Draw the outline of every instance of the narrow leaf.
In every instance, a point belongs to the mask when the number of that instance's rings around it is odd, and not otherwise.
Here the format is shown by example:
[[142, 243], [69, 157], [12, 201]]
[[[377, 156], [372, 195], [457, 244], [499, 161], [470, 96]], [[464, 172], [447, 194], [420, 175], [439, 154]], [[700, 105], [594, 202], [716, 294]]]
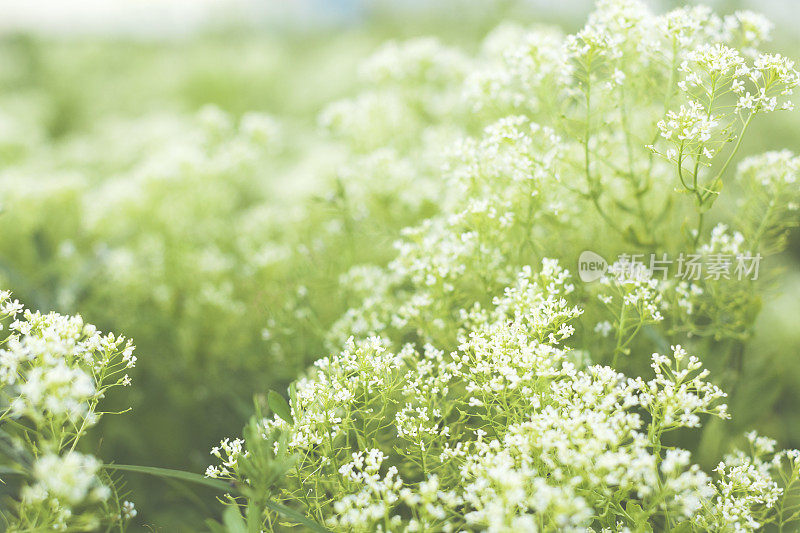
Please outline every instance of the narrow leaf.
[[177, 479], [214, 488], [226, 492], [230, 492], [236, 490], [233, 486], [223, 481], [206, 477], [196, 473], [164, 468], [133, 465], [127, 465], [111, 464], [104, 467], [108, 469], [134, 472], [139, 473], [157, 476], [159, 477]]

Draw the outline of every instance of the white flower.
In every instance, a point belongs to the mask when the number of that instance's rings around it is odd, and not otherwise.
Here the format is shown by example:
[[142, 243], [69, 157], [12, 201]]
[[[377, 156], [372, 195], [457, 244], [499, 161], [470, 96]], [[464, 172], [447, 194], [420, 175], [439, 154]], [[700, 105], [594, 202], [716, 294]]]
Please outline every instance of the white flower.
[[95, 457], [75, 452], [69, 452], [62, 456], [50, 454], [41, 457], [33, 464], [33, 477], [35, 481], [34, 485], [23, 488], [23, 498], [33, 501], [49, 498], [53, 498], [63, 505], [70, 507], [76, 506], [88, 500], [101, 501], [106, 500], [110, 495], [110, 491], [97, 477], [101, 464]]
[[674, 138], [680, 141], [697, 142], [701, 143], [710, 140], [719, 123], [713, 115], [709, 116], [703, 105], [695, 101], [690, 101], [688, 106], [681, 106], [678, 112], [671, 111], [667, 112], [665, 119], [657, 123], [662, 137], [669, 140]]
[[126, 520], [134, 518], [138, 513], [135, 507], [134, 503], [127, 500], [123, 502], [121, 512], [122, 510], [122, 518]]

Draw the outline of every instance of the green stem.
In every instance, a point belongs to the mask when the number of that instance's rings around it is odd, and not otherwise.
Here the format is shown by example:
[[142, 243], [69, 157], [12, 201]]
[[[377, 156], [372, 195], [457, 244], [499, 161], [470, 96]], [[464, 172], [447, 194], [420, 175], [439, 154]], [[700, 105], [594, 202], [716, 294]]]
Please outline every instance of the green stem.
[[713, 194], [727, 169], [739, 149], [747, 129], [753, 117], [758, 111], [756, 108], [748, 117], [740, 133], [734, 148], [715, 178], [712, 182], [710, 188], [705, 191], [702, 196], [702, 201], [703, 203]]

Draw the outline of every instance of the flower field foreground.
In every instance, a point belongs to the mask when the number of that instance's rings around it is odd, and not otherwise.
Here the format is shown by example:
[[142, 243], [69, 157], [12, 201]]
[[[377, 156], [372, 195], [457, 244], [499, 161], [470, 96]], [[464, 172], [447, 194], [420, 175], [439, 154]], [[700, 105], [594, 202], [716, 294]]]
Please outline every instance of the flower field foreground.
[[[692, 456], [710, 419], [729, 419], [725, 389], [741, 381], [741, 350], [751, 338], [765, 278], [709, 272], [695, 278], [652, 268], [634, 268], [633, 253], [688, 254], [709, 264], [722, 255], [731, 261], [767, 257], [781, 249], [787, 229], [796, 224], [800, 159], [786, 151], [753, 156], [731, 168], [751, 124], [770, 113], [793, 109], [790, 98], [800, 79], [791, 59], [758, 51], [771, 25], [760, 16], [743, 11], [721, 19], [704, 7], [679, 9], [658, 17], [635, 1], [602, 1], [583, 30], [565, 37], [549, 29], [529, 31], [505, 25], [490, 36], [464, 81], [464, 94], [483, 130], [456, 143], [448, 153], [442, 177], [449, 185], [439, 214], [404, 230], [395, 259], [386, 267], [356, 267], [346, 279], [364, 298], [335, 324], [328, 338], [335, 355], [322, 359], [289, 389], [289, 403], [272, 394], [273, 417], [253, 421], [243, 439], [227, 439], [211, 451], [219, 460], [205, 474], [250, 487], [248, 498], [227, 500], [246, 507], [245, 518], [279, 530], [285, 519], [262, 505], [267, 499], [283, 502], [336, 531], [730, 531], [797, 527], [798, 451], [775, 451], [775, 441], [748, 432], [742, 448], [720, 452], [714, 469], [702, 470]], [[575, 282], [564, 267], [589, 246], [601, 255], [621, 257], [596, 284]], [[408, 77], [415, 47], [397, 48], [384, 68], [395, 77]], [[713, 209], [729, 188], [740, 196], [737, 210]], [[712, 360], [720, 375], [705, 369], [700, 357]]]
[[[782, 143], [753, 154], [751, 139], [793, 112], [792, 96], [800, 78], [792, 58], [767, 50], [772, 23], [749, 10], [720, 16], [702, 5], [656, 14], [638, 0], [599, 0], [583, 29], [566, 36], [559, 28], [503, 23], [473, 47], [448, 45], [433, 36], [387, 42], [360, 64], [358, 85], [323, 106], [313, 126], [297, 116], [206, 106], [191, 114], [184, 94], [170, 111], [94, 122], [89, 102], [75, 98], [92, 127], [71, 124], [56, 98], [48, 132], [30, 128], [23, 111], [0, 114], [20, 135], [1, 137], [0, 281], [29, 306], [64, 314], [28, 311], [7, 292], [0, 293], [0, 475], [0, 523], [9, 531], [197, 530], [199, 522], [215, 533], [275, 531], [796, 531], [800, 526], [800, 451], [778, 449], [778, 439], [797, 446], [796, 413], [776, 410], [781, 390], [799, 385], [789, 326], [764, 313], [777, 287], [791, 286], [793, 234], [800, 212], [800, 158]], [[44, 96], [33, 90], [6, 100], [1, 110], [36, 110]], [[143, 514], [162, 506], [181, 508], [164, 527]], [[204, 444], [225, 434], [203, 476], [195, 466], [207, 457]], [[763, 414], [766, 429], [785, 428], [774, 440], [750, 430]], [[216, 491], [215, 509], [181, 482]], [[103, 328], [136, 338], [138, 361], [129, 340], [85, 324], [78, 312]], [[110, 84], [98, 82], [86, 90], [93, 97], [108, 92]], [[159, 488], [139, 483], [149, 473], [161, 478]], [[255, 412], [239, 438], [231, 427], [249, 417]], [[273, 66], [273, 76], [287, 75], [293, 65]]]

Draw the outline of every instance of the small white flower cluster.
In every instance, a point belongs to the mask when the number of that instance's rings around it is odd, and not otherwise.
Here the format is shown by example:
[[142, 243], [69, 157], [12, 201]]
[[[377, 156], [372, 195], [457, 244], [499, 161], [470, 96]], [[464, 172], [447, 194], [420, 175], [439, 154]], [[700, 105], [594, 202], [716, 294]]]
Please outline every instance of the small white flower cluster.
[[10, 465], [15, 471], [26, 472], [18, 497], [13, 495], [14, 518], [9, 525], [14, 530], [93, 530], [104, 524], [119, 523], [135, 515], [132, 503], [123, 516], [110, 514], [108, 502], [115, 494], [106, 478], [101, 478], [102, 463], [95, 457], [74, 451], [77, 443], [89, 428], [96, 424], [102, 413], [98, 409], [98, 403], [110, 388], [131, 383], [126, 371], [135, 366], [134, 347], [130, 340], [110, 334], [103, 335], [79, 316], [65, 316], [54, 313], [44, 314], [27, 310], [6, 291], [0, 291], [0, 323], [10, 323], [0, 343], [0, 396], [7, 407], [0, 415], [0, 428], [24, 454], [33, 456], [32, 465]]
[[672, 111], [668, 112], [665, 119], [657, 124], [663, 138], [669, 140], [674, 137], [679, 141], [703, 143], [709, 141], [719, 122], [709, 113], [703, 107], [699, 102], [692, 101], [686, 106], [682, 106], [678, 112]]
[[673, 346], [672, 358], [655, 353], [652, 357], [652, 366], [656, 377], [645, 385], [639, 377], [635, 381], [641, 404], [649, 409], [652, 415], [660, 426], [660, 431], [666, 431], [681, 427], [700, 427], [700, 414], [713, 414], [721, 418], [729, 418], [726, 405], [718, 401], [727, 396], [718, 386], [704, 380], [709, 374], [708, 369], [702, 369], [702, 364], [696, 356], [689, 356], [681, 346]]
[[418, 135], [440, 117], [451, 117], [460, 107], [459, 92], [470, 63], [465, 55], [457, 49], [445, 46], [434, 38], [418, 38], [403, 42], [389, 42], [361, 64], [360, 75], [366, 83], [365, 89], [354, 97], [329, 104], [318, 117], [321, 126], [343, 140], [358, 153], [366, 153], [388, 146], [407, 146], [419, 142]]
[[[617, 261], [609, 267], [609, 275], [604, 276], [600, 279], [601, 285], [615, 288], [617, 293], [622, 299], [623, 306], [630, 307], [636, 311], [643, 321], [660, 322], [663, 318], [659, 310], [661, 302], [660, 280], [653, 277], [651, 272], [642, 264], [623, 261]], [[612, 296], [608, 295], [600, 295], [599, 299], [605, 304], [610, 304]]]
[[[745, 76], [748, 72], [744, 59], [736, 49], [718, 43], [716, 44], [705, 44], [687, 53], [687, 58], [681, 65], [680, 70], [685, 76], [684, 80], [678, 83], [679, 88], [684, 91], [696, 88], [705, 88], [703, 76], [708, 76], [713, 82], [723, 85], [731, 80]], [[713, 97], [713, 91], [716, 87], [712, 87], [706, 92]]]
[[121, 513], [120, 517], [124, 520], [128, 520], [133, 518], [137, 516], [138, 512], [133, 502], [125, 500], [122, 504]]
[[220, 466], [210, 465], [205, 472], [206, 477], [215, 478], [230, 476], [235, 470], [237, 466], [237, 462], [240, 455], [247, 455], [247, 451], [243, 450], [244, 440], [238, 438], [232, 439], [226, 438], [221, 441], [219, 446], [213, 447], [210, 453], [220, 460]]
[[795, 106], [789, 98], [793, 95], [793, 90], [800, 85], [800, 73], [794, 68], [795, 62], [778, 54], [761, 54], [754, 61], [753, 67], [747, 74], [748, 79], [755, 85], [756, 94], [752, 94], [744, 89], [743, 84], [734, 82], [731, 90], [740, 95], [736, 107], [737, 111], [745, 110], [771, 112], [777, 109], [784, 110], [791, 110]]
[[100, 461], [94, 457], [76, 452], [69, 452], [63, 455], [50, 454], [38, 458], [33, 466], [33, 472], [34, 484], [23, 488], [22, 493], [23, 500], [30, 503], [48, 502], [68, 508], [80, 505], [86, 501], [104, 501], [108, 499], [111, 493], [110, 489], [101, 482], [97, 476], [101, 465]]
[[658, 24], [672, 45], [684, 50], [691, 50], [710, 40], [717, 40], [722, 23], [710, 7], [702, 5], [684, 7], [675, 9], [659, 17]]
[[677, 305], [679, 309], [687, 315], [692, 315], [696, 309], [695, 300], [699, 297], [704, 294], [703, 288], [698, 284], [692, 282], [680, 281], [675, 286], [675, 292], [677, 296]]
[[[667, 406], [679, 406], [687, 412], [700, 412], [713, 405], [716, 396], [686, 394], [678, 376], [675, 382], [665, 382], [662, 373], [646, 384], [640, 380], [627, 380], [608, 367], [591, 367], [584, 371], [566, 368], [552, 383], [549, 390], [538, 397], [530, 420], [509, 427], [502, 440], [478, 440], [473, 443], [475, 451], [466, 455], [462, 473], [469, 482], [464, 499], [477, 509], [467, 515], [467, 521], [491, 531], [504, 531], [529, 524], [549, 524], [563, 531], [584, 531], [598, 509], [625, 493], [635, 494], [645, 508], [651, 499], [662, 510], [676, 511], [683, 520], [690, 518], [701, 506], [701, 499], [713, 495], [707, 486], [710, 478], [689, 462], [689, 451], [670, 449], [662, 459], [652, 450], [653, 438], [670, 427], [658, 413], [668, 410]], [[636, 410], [642, 406], [651, 413], [652, 420], [647, 427]], [[697, 378], [688, 381], [702, 388], [713, 387]], [[676, 349], [676, 357], [681, 358], [680, 349]]]
[[776, 441], [760, 436], [755, 432], [749, 432], [745, 436], [749, 446], [749, 451], [736, 450], [717, 465], [714, 471], [718, 476], [709, 486], [714, 493], [707, 503], [707, 512], [697, 516], [694, 521], [697, 525], [706, 529], [721, 529], [727, 527], [734, 531], [756, 531], [774, 520], [770, 514], [778, 508], [783, 515], [784, 499], [796, 497], [797, 484], [800, 473], [800, 451], [794, 450], [775, 451]]
[[[377, 531], [389, 531], [399, 526], [401, 521], [399, 516], [390, 516], [390, 509], [401, 499], [398, 493], [404, 482], [399, 478], [396, 467], [389, 467], [385, 475], [381, 476], [379, 471], [385, 458], [383, 452], [377, 449], [371, 449], [364, 452], [356, 452], [352, 454], [353, 461], [339, 467], [339, 473], [346, 479], [364, 487], [360, 492], [346, 496], [334, 504], [335, 516], [329, 519], [329, 526], [346, 529], [367, 529], [374, 523], [378, 523]], [[384, 520], [388, 518], [388, 523]]]
[[616, 343], [611, 363], [615, 363], [619, 355], [628, 354], [630, 344], [641, 329], [647, 325], [661, 322], [664, 318], [662, 311], [665, 306], [663, 299], [665, 282], [654, 277], [644, 264], [632, 261], [626, 257], [609, 266], [607, 274], [600, 278], [599, 291], [596, 298], [603, 306], [607, 319], [596, 323], [594, 331], [607, 338], [614, 331]]
[[96, 392], [92, 378], [79, 368], [70, 368], [62, 361], [58, 361], [51, 367], [34, 367], [27, 375], [24, 382], [18, 386], [19, 395], [11, 403], [12, 412], [17, 416], [23, 416], [27, 415], [33, 417], [47, 413], [57, 417], [62, 415], [71, 420], [77, 420], [88, 413], [88, 402]]
[[712, 229], [709, 242], [702, 245], [699, 250], [701, 254], [707, 255], [716, 254], [725, 254], [735, 256], [744, 253], [745, 238], [740, 232], [736, 231], [730, 233], [727, 225], [720, 223]]
[[[130, 340], [110, 334], [102, 336], [91, 324], [84, 324], [80, 316], [64, 316], [52, 313], [46, 315], [25, 310], [20, 319], [16, 319], [9, 325], [9, 334], [0, 350], [0, 375], [5, 385], [3, 393], [14, 416], [31, 418], [37, 425], [50, 421], [90, 426], [96, 423], [98, 415], [92, 411], [95, 403], [102, 397], [109, 386], [129, 385], [130, 379], [125, 371], [135, 366], [134, 348]], [[19, 312], [19, 306], [11, 305], [6, 309], [14, 316]]]
[[573, 293], [574, 289], [569, 271], [562, 268], [556, 260], [543, 258], [540, 272], [534, 273], [530, 265], [525, 265], [517, 277], [516, 286], [506, 288], [502, 297], [495, 297], [492, 302], [495, 307], [492, 317], [493, 321], [512, 320], [521, 323], [539, 334], [539, 341], [555, 345], [562, 343], [574, 333], [574, 328], [569, 324], [584, 312], [576, 306], [571, 306], [565, 297]]
[[340, 138], [366, 152], [386, 145], [394, 132], [415, 131], [419, 128], [413, 122], [415, 117], [406, 113], [405, 103], [401, 95], [384, 91], [380, 92], [362, 93], [353, 99], [340, 101], [329, 105], [320, 115], [319, 120], [320, 126]]
[[[665, 16], [663, 24], [673, 40], [672, 60], [682, 78], [677, 84], [682, 102], [678, 110], [667, 110], [664, 119], [657, 124], [661, 136], [670, 146], [663, 150], [649, 145], [653, 152], [659, 154], [676, 165], [681, 182], [685, 189], [695, 194], [701, 204], [713, 199], [725, 169], [740, 145], [741, 139], [756, 114], [767, 112], [792, 109], [791, 95], [800, 82], [800, 75], [791, 60], [778, 54], [759, 53], [756, 47], [768, 39], [771, 25], [764, 17], [751, 12], [741, 11], [720, 20], [706, 8], [698, 7], [678, 10]], [[726, 142], [737, 140], [734, 148], [727, 156], [721, 171], [706, 184], [700, 177], [701, 171], [726, 149]]]

